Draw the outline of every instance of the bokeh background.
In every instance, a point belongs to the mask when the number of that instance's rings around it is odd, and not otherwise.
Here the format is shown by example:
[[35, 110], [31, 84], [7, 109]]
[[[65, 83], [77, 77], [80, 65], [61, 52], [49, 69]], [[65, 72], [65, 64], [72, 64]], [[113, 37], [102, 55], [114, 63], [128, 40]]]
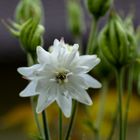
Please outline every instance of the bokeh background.
[[[29, 99], [27, 98], [19, 98], [19, 92], [24, 88], [28, 81], [23, 80], [17, 72], [17, 68], [21, 66], [26, 66], [26, 57], [22, 49], [20, 48], [18, 40], [11, 35], [0, 21], [0, 140], [26, 140], [30, 139], [26, 133], [26, 130], [32, 130], [33, 126], [27, 122], [32, 120], [32, 114], [30, 110]], [[67, 27], [67, 19], [66, 4], [66, 0], [42, 0], [44, 8], [45, 24], [46, 31], [45, 32], [44, 39], [45, 43], [44, 47], [46, 48], [51, 45], [54, 39], [64, 37], [66, 42], [73, 43], [73, 38]], [[140, 15], [139, 17], [140, 9], [139, 11], [140, 4], [140, 0], [115, 0], [115, 7], [121, 14], [126, 15], [131, 11], [133, 11], [135, 16], [134, 19], [134, 24], [136, 28], [140, 23]], [[13, 19], [14, 11], [19, 0], [0, 0], [0, 20], [4, 19], [5, 20], [9, 19]], [[136, 95], [133, 108], [134, 113], [137, 112], [136, 117], [132, 115], [133, 121], [131, 127], [133, 131], [129, 131], [134, 135], [130, 135], [129, 140], [137, 140], [137, 138], [133, 136], [138, 134], [138, 129], [140, 125], [140, 119], [140, 113], [137, 107], [140, 106], [140, 104], [138, 100]], [[90, 20], [91, 18], [87, 12], [86, 8], [84, 4], [87, 0], [81, 0], [85, 13], [86, 25], [86, 30], [83, 35], [83, 44], [86, 44], [90, 27]], [[84, 140], [88, 140], [83, 132], [82, 139]], [[102, 26], [106, 18], [103, 18], [100, 23]], [[115, 97], [110, 96], [110, 103]], [[98, 103], [95, 102], [95, 107], [97, 107], [95, 110], [98, 108]], [[88, 131], [84, 127], [83, 130]], [[104, 126], [109, 127], [108, 124]], [[116, 91], [110, 91], [114, 93]], [[94, 119], [93, 114], [92, 118]]]

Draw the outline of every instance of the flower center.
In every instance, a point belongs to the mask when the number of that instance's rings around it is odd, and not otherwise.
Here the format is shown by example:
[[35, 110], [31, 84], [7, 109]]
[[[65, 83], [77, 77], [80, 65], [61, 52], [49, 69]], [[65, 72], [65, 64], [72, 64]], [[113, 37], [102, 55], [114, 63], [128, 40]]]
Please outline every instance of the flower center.
[[67, 76], [68, 76], [68, 72], [61, 72], [57, 74], [56, 75], [56, 82], [60, 84], [66, 83], [68, 81]]

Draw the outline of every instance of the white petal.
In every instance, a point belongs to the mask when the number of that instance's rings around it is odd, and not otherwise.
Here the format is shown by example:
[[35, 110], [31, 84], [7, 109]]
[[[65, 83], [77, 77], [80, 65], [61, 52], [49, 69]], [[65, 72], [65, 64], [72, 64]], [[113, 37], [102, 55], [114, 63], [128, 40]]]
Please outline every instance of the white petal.
[[84, 104], [88, 105], [92, 105], [92, 101], [90, 97], [86, 91], [80, 87], [76, 86], [75, 87], [71, 86], [68, 87], [68, 92], [69, 90], [72, 97], [73, 98]]
[[36, 71], [39, 70], [40, 66], [41, 68], [40, 64], [35, 64], [35, 65], [28, 67], [22, 67], [17, 69], [18, 72], [27, 78], [31, 79], [28, 77], [32, 77], [36, 75]]
[[49, 87], [51, 88], [47, 88], [49, 89], [45, 91], [40, 94], [38, 100], [36, 111], [37, 113], [41, 113], [44, 109], [45, 111], [45, 107], [46, 109], [50, 104], [54, 102], [56, 97], [56, 90], [55, 89], [57, 88], [53, 87]]
[[73, 49], [78, 50], [79, 49], [79, 45], [78, 44], [74, 44], [73, 47]]
[[37, 86], [36, 87], [36, 91], [42, 93], [40, 92], [45, 92], [46, 89], [46, 92], [51, 85], [52, 84], [49, 79], [43, 78], [45, 79], [38, 80]]
[[87, 86], [87, 84], [83, 78], [84, 77], [82, 77], [78, 75], [72, 75], [71, 77], [70, 75], [68, 79], [71, 85], [76, 85], [80, 86], [85, 89], [86, 89], [90, 86]]
[[42, 64], [42, 63], [46, 63], [50, 61], [50, 53], [46, 51], [41, 47], [37, 47], [37, 52], [38, 62]]
[[80, 76], [84, 79], [88, 86], [88, 87], [97, 88], [101, 88], [101, 86], [102, 86], [100, 82], [99, 82], [95, 79], [89, 75], [87, 74], [80, 74], [82, 75], [78, 75]]
[[59, 41], [58, 39], [55, 39], [53, 43], [54, 46], [58, 46], [60, 42]]
[[83, 73], [87, 73], [89, 70], [90, 69], [86, 66], [80, 66], [74, 67], [75, 66], [68, 68], [72, 70], [70, 71], [75, 74]]
[[72, 51], [69, 55], [67, 60], [67, 64], [70, 65], [72, 63], [76, 56], [78, 52], [79, 45], [77, 44], [76, 43], [73, 47]]
[[35, 96], [36, 95], [40, 93], [36, 92], [36, 89], [37, 81], [31, 81], [24, 90], [20, 92], [20, 96], [23, 97]]
[[89, 71], [97, 65], [100, 61], [99, 57], [98, 59], [96, 55], [82, 55], [84, 56], [80, 56], [80, 60], [79, 61], [80, 65], [84, 66], [88, 66], [89, 67]]
[[70, 117], [72, 108], [72, 101], [71, 97], [64, 96], [62, 93], [60, 93], [57, 95], [57, 99], [56, 100], [59, 106], [66, 117]]

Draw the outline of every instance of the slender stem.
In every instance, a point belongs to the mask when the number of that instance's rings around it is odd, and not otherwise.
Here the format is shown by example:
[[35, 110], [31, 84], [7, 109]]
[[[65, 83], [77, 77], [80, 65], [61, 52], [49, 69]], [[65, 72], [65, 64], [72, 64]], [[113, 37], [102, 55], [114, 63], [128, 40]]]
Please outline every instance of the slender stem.
[[114, 117], [112, 121], [112, 127], [109, 135], [107, 139], [108, 140], [112, 140], [114, 132], [115, 132], [115, 128], [117, 121], [117, 119], [119, 111], [119, 101], [115, 112], [115, 113]]
[[129, 72], [128, 75], [129, 73], [128, 78], [128, 94], [127, 99], [125, 112], [124, 121], [124, 140], [126, 139], [127, 128], [128, 116], [129, 109], [131, 97], [132, 95], [133, 79], [133, 66], [131, 66], [130, 70], [129, 68]]
[[[36, 104], [35, 97], [31, 97], [30, 99], [32, 108], [35, 121], [37, 127], [40, 135], [43, 137], [43, 133], [41, 128], [39, 120], [38, 115], [36, 112], [36, 108], [35, 110], [36, 106]], [[27, 54], [27, 60], [28, 66], [30, 66], [34, 64], [35, 63], [32, 58], [30, 54]]]
[[72, 130], [72, 126], [73, 127], [76, 114], [77, 106], [78, 105], [77, 101], [74, 101], [72, 113], [71, 119], [69, 125], [65, 139], [65, 140], [69, 140], [70, 135]]
[[[116, 78], [117, 84], [118, 98], [118, 103], [115, 113], [112, 123], [112, 127], [108, 138], [106, 139], [108, 140], [112, 140], [114, 132], [115, 132], [115, 128], [117, 121], [118, 113], [119, 115], [120, 121], [119, 119], [120, 125], [120, 137], [123, 137], [121, 136], [122, 134], [122, 99], [123, 85], [123, 69], [119, 70], [121, 71], [116, 71]], [[121, 138], [119, 139], [121, 140]]]
[[95, 132], [95, 136], [96, 140], [99, 140], [100, 139], [99, 132], [102, 120], [103, 120], [104, 114], [104, 109], [105, 105], [106, 95], [108, 87], [107, 82], [105, 81], [103, 82], [103, 86], [102, 93], [100, 95], [100, 103], [99, 112], [98, 112], [96, 121], [95, 125], [96, 131]]
[[97, 30], [97, 26], [98, 20], [97, 19], [93, 19], [91, 25], [91, 29], [89, 38], [86, 52], [88, 54], [92, 54], [95, 46], [96, 44], [96, 38]]
[[122, 111], [122, 101], [123, 87], [123, 68], [121, 68], [119, 72], [119, 69], [116, 73], [117, 82], [118, 94], [119, 108], [119, 140], [123, 140], [124, 136], [123, 135], [124, 130], [123, 127], [123, 118], [122, 114], [123, 116]]
[[62, 125], [63, 127], [62, 122], [62, 112], [60, 108], [59, 110], [59, 140], [62, 140]]
[[39, 131], [39, 133], [43, 138], [43, 134], [44, 135], [41, 127], [40, 124], [38, 116], [36, 112], [36, 108], [35, 110], [36, 106], [36, 104], [35, 97], [31, 97], [30, 99], [32, 107], [34, 117], [36, 124], [37, 127]]
[[42, 117], [44, 129], [44, 136], [45, 136], [44, 140], [50, 140], [49, 132], [48, 127], [47, 119], [46, 118], [46, 114], [44, 110], [42, 113]]

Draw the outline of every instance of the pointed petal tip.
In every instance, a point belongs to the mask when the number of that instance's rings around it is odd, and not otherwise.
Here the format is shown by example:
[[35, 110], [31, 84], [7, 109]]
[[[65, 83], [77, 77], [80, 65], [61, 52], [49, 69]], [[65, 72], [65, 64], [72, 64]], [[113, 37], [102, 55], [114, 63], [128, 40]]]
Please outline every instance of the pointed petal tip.
[[97, 80], [95, 88], [102, 88], [102, 84], [98, 81]]
[[78, 50], [79, 48], [79, 44], [74, 44], [73, 47], [74, 49]]
[[96, 63], [96, 65], [100, 63], [101, 59], [97, 57], [95, 61]]
[[37, 46], [36, 50], [38, 54], [43, 48], [41, 46]]
[[57, 39], [54, 39], [53, 45], [55, 46], [56, 44], [56, 46], [61, 42]]
[[91, 99], [92, 98], [90, 98], [87, 103], [87, 105], [91, 106], [93, 103]]
[[21, 67], [19, 68], [17, 68], [17, 72], [20, 73], [21, 73]]
[[17, 72], [21, 74], [21, 75], [25, 75], [24, 74], [26, 70], [26, 68], [29, 68], [27, 67], [19, 67], [18, 69], [17, 67]]
[[26, 97], [21, 91], [19, 95], [21, 97]]
[[65, 117], [68, 118], [71, 116], [71, 112], [66, 112], [62, 111]]
[[43, 110], [38, 107], [38, 104], [36, 108], [36, 113], [38, 114], [42, 113]]

